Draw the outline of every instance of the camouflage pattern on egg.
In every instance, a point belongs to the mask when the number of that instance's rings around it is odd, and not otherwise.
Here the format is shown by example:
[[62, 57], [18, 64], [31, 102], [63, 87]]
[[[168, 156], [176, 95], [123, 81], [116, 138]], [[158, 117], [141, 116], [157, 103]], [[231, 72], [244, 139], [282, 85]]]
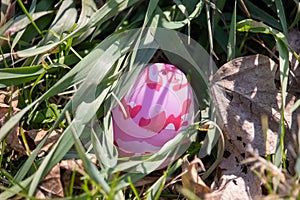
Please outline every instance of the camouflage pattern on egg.
[[156, 152], [167, 142], [176, 136], [179, 132], [187, 127], [193, 122], [194, 114], [194, 102], [192, 89], [184, 73], [174, 66], [169, 64], [160, 63], [156, 63], [148, 66], [144, 69], [128, 92], [121, 101], [123, 109], [118, 105], [112, 110], [114, 134], [114, 141], [121, 156], [127, 156], [142, 155]]

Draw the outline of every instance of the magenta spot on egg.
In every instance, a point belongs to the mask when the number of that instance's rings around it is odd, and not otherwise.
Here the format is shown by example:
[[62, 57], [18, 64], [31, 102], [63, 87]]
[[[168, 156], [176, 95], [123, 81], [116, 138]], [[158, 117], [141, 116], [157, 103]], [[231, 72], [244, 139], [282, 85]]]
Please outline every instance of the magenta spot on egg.
[[138, 114], [142, 107], [141, 105], [138, 105], [132, 108], [131, 106], [127, 106], [129, 107], [129, 113], [131, 118], [135, 118], [137, 114]]
[[151, 121], [151, 119], [147, 119], [142, 117], [139, 122], [139, 126], [144, 127], [149, 125]]
[[180, 114], [178, 117], [173, 116], [175, 115], [170, 115], [167, 119], [165, 123], [164, 129], [168, 124], [172, 123], [174, 125], [176, 132], [179, 128], [181, 123], [181, 118]]
[[160, 90], [161, 86], [160, 84], [156, 83], [147, 83], [147, 86], [151, 89], [158, 91]]

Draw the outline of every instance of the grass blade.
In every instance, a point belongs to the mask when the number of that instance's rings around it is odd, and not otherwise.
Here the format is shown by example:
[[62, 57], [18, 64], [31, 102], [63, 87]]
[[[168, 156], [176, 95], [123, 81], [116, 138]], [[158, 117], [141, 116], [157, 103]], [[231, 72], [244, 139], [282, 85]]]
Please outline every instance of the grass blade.
[[[94, 130], [92, 130], [91, 133], [91, 135], [93, 147], [94, 152], [100, 165], [101, 169], [105, 169], [110, 168], [116, 165], [117, 163], [117, 157], [116, 159], [117, 154], [116, 149], [115, 149], [112, 141], [107, 141], [108, 139], [107, 137], [102, 130], [99, 130], [100, 134], [101, 140], [103, 144], [102, 145], [96, 134]], [[108, 151], [109, 147], [113, 147], [113, 151]]]
[[[12, 46], [11, 48], [14, 49], [15, 45], [18, 43], [22, 36], [25, 31], [25, 29], [24, 29], [19, 32], [17, 32], [17, 34], [13, 41]], [[34, 14], [36, 6], [36, 0], [33, 0], [30, 7], [29, 12], [29, 16], [32, 16]]]
[[275, 18], [271, 15], [269, 14], [265, 11], [257, 6], [253, 3], [248, 0], [244, 0], [245, 5], [246, 5], [250, 12], [252, 17], [258, 20], [262, 21], [267, 24], [279, 30], [282, 28], [280, 22]]
[[16, 182], [21, 182], [27, 174], [30, 169], [31, 169], [33, 164], [41, 149], [43, 147], [51, 132], [50, 131], [44, 139], [43, 137], [43, 139], [33, 152], [22, 166], [15, 176], [14, 178]]
[[75, 6], [75, 1], [71, 0], [64, 0], [59, 8], [55, 18], [49, 28], [49, 32], [48, 32], [40, 43], [40, 46], [45, 44], [49, 42], [50, 41], [55, 42], [59, 41], [59, 37], [63, 32], [68, 31], [69, 31], [76, 21], [77, 13]]
[[5, 191], [0, 194], [0, 199], [8, 199], [14, 196], [23, 189], [19, 186], [20, 184], [23, 188], [27, 188], [28, 186], [32, 180], [33, 176], [31, 176], [29, 177], [24, 180], [20, 182], [19, 181], [19, 185], [16, 185], [8, 189], [4, 189]]
[[[113, 63], [121, 56], [121, 52], [124, 53], [129, 50], [128, 42], [131, 38], [136, 36], [136, 31], [135, 34], [117, 34], [117, 37], [109, 38], [102, 43], [91, 53], [80, 62], [77, 67], [88, 61], [88, 65], [84, 65], [85, 69], [89, 70], [86, 75], [85, 80], [77, 91], [73, 96], [72, 101], [72, 111], [76, 111], [76, 113], [80, 113], [75, 116], [75, 120], [73, 120], [71, 125], [67, 128], [62, 136], [52, 149], [50, 153], [48, 154], [36, 173], [29, 189], [29, 194], [32, 195], [39, 182], [51, 169], [56, 163], [62, 159], [74, 143], [72, 139], [71, 127], [75, 126], [76, 132], [79, 138], [85, 129], [86, 123], [89, 124], [89, 120], [92, 120], [101, 104], [102, 104], [107, 95], [110, 90], [110, 86], [105, 84], [98, 87], [98, 85], [103, 79], [111, 68]], [[110, 44], [109, 48], [105, 48], [106, 51], [101, 54], [100, 53], [104, 45]], [[102, 66], [100, 69], [98, 65]], [[91, 103], [84, 103], [89, 102]]]
[[231, 22], [229, 35], [229, 39], [227, 47], [228, 51], [227, 57], [227, 61], [229, 61], [235, 58], [236, 39], [236, 10], [237, 0], [235, 0], [233, 13], [232, 16]]
[[[25, 7], [22, 1], [21, 0], [17, 0], [18, 3], [24, 13], [30, 21], [31, 23], [39, 34], [42, 36], [43, 36], [42, 32], [40, 30], [33, 19], [32, 18], [31, 16]], [[35, 2], [36, 1], [32, 2], [35, 3]]]
[[27, 49], [19, 51], [18, 50], [15, 54], [19, 57], [29, 57], [45, 53], [50, 51], [56, 48], [61, 42], [65, 41], [70, 38], [73, 38], [78, 37], [83, 34], [91, 28], [97, 25], [99, 25], [98, 26], [112, 17], [117, 13], [131, 6], [141, 0], [117, 0], [115, 1], [109, 1], [103, 6], [93, 15], [91, 17], [88, 24], [80, 28], [75, 29], [74, 31], [65, 37], [60, 40], [62, 41], [54, 42], [54, 43], [41, 46], [37, 47], [37, 46]]
[[[81, 1], [81, 12], [78, 20], [77, 23], [78, 24], [76, 28], [79, 29], [82, 27], [83, 27], [88, 24], [91, 17], [97, 10], [96, 4], [95, 4], [94, 0], [85, 0]], [[82, 34], [78, 37], [74, 39], [74, 43], [77, 44], [83, 41], [93, 32], [95, 28], [90, 28], [89, 30]]]
[[[161, 18], [161, 22], [163, 27], [165, 28], [172, 29], [177, 29], [181, 28], [186, 25], [193, 19], [197, 18], [201, 13], [202, 9], [204, 5], [204, 3], [203, 1], [199, 1], [196, 6], [194, 10], [186, 19], [179, 21], [170, 21], [168, 20], [164, 17]], [[162, 11], [158, 8], [157, 8], [162, 15], [164, 15]]]
[[14, 85], [19, 85], [36, 79], [40, 74], [44, 72], [42, 65], [38, 65], [36, 66], [25, 67], [19, 68], [10, 68], [0, 69], [0, 88], [8, 87]]
[[165, 185], [166, 180], [167, 176], [167, 173], [165, 172], [164, 171], [163, 176], [161, 176], [146, 192], [146, 198], [144, 199], [151, 200], [153, 199], [158, 200], [160, 197], [160, 195]]
[[296, 25], [297, 25], [300, 19], [300, 4], [299, 0], [294, 0], [295, 3], [297, 8], [296, 13], [296, 15], [292, 23], [289, 27], [289, 29], [291, 29]]
[[276, 8], [278, 16], [280, 20], [283, 32], [286, 37], [288, 32], [287, 28], [288, 28], [286, 19], [285, 14], [284, 7], [281, 0], [275, 0], [275, 4], [277, 9]]
[[[82, 145], [76, 132], [78, 132], [77, 131], [74, 126], [71, 126], [71, 131], [73, 136], [75, 147], [79, 156], [83, 162], [83, 164], [87, 173], [90, 177], [93, 180], [102, 187], [105, 192], [105, 196], [110, 192], [110, 188], [102, 176], [99, 172], [95, 165], [91, 162], [89, 158], [86, 156], [84, 148]], [[71, 122], [71, 120], [69, 115], [67, 113], [67, 119], [70, 124]]]

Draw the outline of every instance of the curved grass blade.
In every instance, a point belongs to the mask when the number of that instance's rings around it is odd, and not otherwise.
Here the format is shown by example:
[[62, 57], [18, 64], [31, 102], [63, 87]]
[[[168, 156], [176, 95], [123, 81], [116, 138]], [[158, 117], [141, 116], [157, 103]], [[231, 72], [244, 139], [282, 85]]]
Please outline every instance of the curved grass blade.
[[[43, 36], [43, 35], [39, 28], [36, 24], [34, 20], [33, 20], [31, 16], [28, 12], [23, 3], [21, 0], [17, 0], [18, 3], [22, 10], [25, 14], [26, 16], [34, 27], [38, 33], [42, 36]], [[35, 1], [32, 3], [35, 4]]]
[[[155, 34], [155, 39], [168, 58], [171, 62], [173, 64], [179, 67], [183, 71], [191, 77], [191, 81], [190, 82], [192, 86], [198, 101], [200, 109], [204, 109], [210, 104], [209, 83], [208, 77], [210, 76], [209, 63], [209, 56], [207, 52], [196, 42], [192, 39], [190, 40], [190, 44], [187, 36], [174, 32], [170, 30], [158, 28]], [[172, 41], [172, 45], [170, 45], [169, 41]], [[215, 71], [216, 67], [213, 66]], [[168, 53], [172, 51], [172, 54]]]
[[[93, 146], [93, 149], [101, 168], [101, 169], [105, 169], [110, 168], [116, 165], [117, 161], [117, 153], [112, 141], [107, 141], [108, 139], [107, 137], [102, 130], [98, 130], [100, 131], [100, 135], [101, 139], [100, 141], [98, 137], [95, 132], [95, 131], [92, 130], [91, 133], [91, 138]], [[113, 149], [114, 150], [109, 150], [110, 148], [111, 146]], [[102, 141], [102, 145], [101, 143]]]
[[212, 57], [214, 47], [213, 40], [214, 35], [214, 31], [213, 29], [214, 27], [212, 23], [214, 23], [214, 20], [210, 19], [214, 16], [211, 13], [210, 9], [210, 5], [209, 4], [205, 4], [206, 11], [207, 23], [208, 34], [210, 54]]
[[[22, 36], [25, 31], [25, 29], [22, 30], [17, 32], [16, 36], [13, 41], [11, 48], [14, 49], [15, 45], [18, 43]], [[36, 0], [33, 0], [30, 7], [29, 12], [29, 16], [32, 16], [34, 14], [36, 6]], [[37, 27], [37, 25], [33, 26], [35, 25], [32, 26]], [[33, 18], [32, 20], [34, 20]]]
[[295, 3], [297, 8], [296, 13], [296, 15], [292, 23], [289, 27], [289, 29], [291, 29], [296, 25], [297, 25], [300, 19], [300, 4], [299, 0], [294, 0]]
[[35, 66], [26, 67], [18, 68], [10, 68], [0, 69], [0, 88], [2, 88], [14, 85], [19, 85], [36, 79], [39, 75], [45, 71], [42, 66], [43, 65], [39, 65]]
[[143, 25], [143, 27], [147, 27], [146, 26], [150, 20], [152, 15], [153, 15], [154, 12], [157, 7], [158, 1], [159, 0], [150, 0], [146, 13]]
[[[9, 34], [13, 34], [20, 31], [24, 30], [30, 23], [30, 22], [26, 16], [24, 15], [20, 15], [22, 16], [19, 16], [11, 22], [11, 25], [5, 29], [6, 30], [2, 33], [5, 35]], [[53, 11], [41, 11], [32, 14], [32, 19], [35, 20], [36, 20], [46, 15], [53, 13]], [[17, 43], [16, 41], [15, 43]]]
[[128, 173], [120, 177], [118, 185], [115, 188], [120, 189], [129, 185], [128, 181], [128, 177], [131, 176], [131, 180], [134, 182], [140, 179], [156, 169], [164, 162], [168, 159], [175, 159], [177, 152], [184, 152], [188, 148], [189, 144], [182, 144], [182, 142], [190, 138], [196, 133], [198, 128], [198, 124], [194, 124], [185, 130], [181, 132], [172, 139], [165, 144], [159, 151], [149, 156], [139, 156], [128, 158], [128, 160], [119, 164], [114, 168], [113, 172], [116, 173], [120, 171], [128, 171]]
[[7, 12], [8, 7], [10, 6], [9, 3], [10, 5], [10, 0], [2, 0], [1, 3], [1, 14], [0, 16], [1, 22], [0, 22], [2, 26], [2, 23], [4, 23], [5, 16]]
[[15, 176], [14, 178], [16, 182], [20, 182], [24, 179], [28, 172], [32, 167], [33, 164], [41, 149], [43, 147], [51, 132], [49, 132], [46, 136], [39, 144], [34, 151], [29, 157], [26, 161], [18, 171]]
[[160, 198], [161, 192], [162, 192], [165, 185], [166, 180], [167, 176], [167, 174], [164, 170], [163, 176], [160, 177], [146, 192], [146, 198], [144, 199], [151, 200], [153, 199], [158, 200]]
[[[204, 6], [204, 2], [203, 1], [199, 1], [196, 6], [193, 12], [185, 19], [181, 21], [169, 21], [164, 17], [161, 18], [162, 27], [170, 29], [177, 29], [181, 28], [186, 25], [192, 20], [200, 15], [203, 7]], [[158, 7], [160, 13], [164, 13]]]
[[229, 61], [235, 58], [236, 39], [236, 10], [237, 0], [235, 0], [233, 13], [232, 14], [231, 24], [230, 27], [229, 38], [227, 48], [228, 52], [227, 57], [227, 61]]
[[[72, 136], [70, 132], [70, 127], [75, 126], [76, 133], [78, 134], [78, 138], [83, 133], [85, 125], [95, 116], [97, 110], [103, 101], [107, 94], [109, 90], [109, 86], [105, 86], [106, 88], [104, 91], [102, 88], [101, 92], [95, 92], [101, 94], [101, 95], [94, 100], [94, 96], [87, 93], [93, 94], [93, 90], [96, 89], [97, 84], [94, 84], [94, 89], [91, 86], [91, 80], [96, 80], [100, 77], [98, 73], [102, 72], [101, 70], [97, 73], [94, 72], [97, 70], [91, 70], [90, 74], [91, 78], [88, 77], [86, 82], [84, 82], [82, 86], [74, 96], [72, 100], [74, 104], [80, 105], [76, 110], [77, 113], [80, 113], [80, 115], [76, 115], [75, 120], [73, 120], [71, 125], [70, 125], [45, 159], [35, 175], [28, 194], [32, 194], [37, 185], [39, 180], [50, 170], [52, 166], [56, 164], [67, 152], [73, 144]], [[103, 55], [104, 58], [107, 58], [107, 62], [108, 62], [107, 66], [110, 66], [110, 62], [114, 62], [107, 55]], [[84, 104], [80, 103], [85, 100], [82, 96], [89, 98], [88, 102], [93, 102], [88, 104]], [[104, 65], [104, 59], [99, 58], [99, 60], [103, 61], [102, 66]], [[125, 36], [124, 44], [128, 42]], [[98, 65], [95, 65], [94, 68], [98, 68]], [[110, 52], [106, 54], [113, 55]], [[118, 58], [118, 55], [115, 56]]]
[[129, 185], [132, 191], [135, 196], [135, 197], [137, 200], [141, 200], [141, 198], [139, 196], [138, 192], [135, 187], [132, 181], [131, 182], [131, 177], [128, 177], [128, 179]]
[[[77, 120], [77, 124], [74, 119], [72, 122], [58, 141], [45, 158], [34, 175], [34, 176], [29, 188], [29, 195], [33, 195], [34, 192], [40, 180], [44, 178], [44, 177], [52, 168], [54, 166], [60, 161], [73, 145], [74, 143], [71, 127], [74, 127], [78, 136], [79, 137], [85, 130], [85, 125], [82, 125], [87, 122], [83, 120], [83, 123], [79, 123]], [[81, 112], [87, 111], [91, 111], [91, 108], [87, 109], [88, 105], [84, 105], [80, 107], [78, 111]], [[92, 104], [92, 108], [94, 108], [93, 106]]]
[[[88, 24], [90, 19], [92, 16], [97, 10], [97, 8], [94, 0], [82, 0], [81, 3], [81, 12], [78, 20], [77, 23], [78, 24], [76, 28], [79, 29], [82, 27], [83, 27]], [[82, 34], [78, 37], [74, 39], [74, 43], [77, 44], [83, 41], [93, 32], [95, 28], [90, 28], [89, 30]]]
[[[221, 18], [223, 22], [225, 22], [224, 18], [223, 20], [224, 16], [222, 16], [222, 12], [217, 12], [220, 14], [215, 15], [214, 24], [217, 26], [218, 23]], [[216, 8], [217, 6], [218, 10], [222, 11], [226, 3], [226, 0], [222, 1], [218, 1], [214, 3], [216, 3]]]
[[[86, 172], [87, 172], [91, 179], [101, 186], [102, 187], [105, 193], [104, 195], [107, 196], [107, 195], [110, 191], [110, 187], [109, 186], [106, 182], [102, 176], [99, 172], [95, 165], [91, 162], [89, 158], [86, 156], [84, 148], [82, 145], [76, 132], [78, 132], [77, 131], [74, 126], [71, 126], [71, 131], [73, 136], [75, 147], [79, 156], [83, 162]], [[69, 115], [67, 113], [67, 119], [70, 124], [71, 122], [71, 120]]]
[[279, 17], [283, 32], [286, 37], [287, 37], [288, 31], [287, 23], [285, 15], [284, 7], [281, 0], [275, 0], [275, 4], [277, 9], [276, 8], [278, 16]]
[[14, 196], [22, 190], [23, 189], [19, 186], [20, 184], [23, 188], [27, 188], [30, 183], [32, 180], [33, 176], [31, 176], [29, 177], [24, 180], [20, 182], [19, 181], [19, 185], [15, 185], [8, 189], [7, 187], [7, 189], [3, 188], [5, 191], [0, 194], [0, 199], [8, 199]]
[[[76, 114], [72, 123], [66, 130], [59, 140], [45, 158], [34, 176], [29, 189], [29, 195], [33, 194], [39, 182], [51, 169], [56, 163], [62, 159], [74, 143], [70, 127], [74, 125], [79, 138], [86, 126], [95, 115], [98, 108], [103, 102], [110, 90], [109, 85], [105, 84], [101, 85], [102, 80], [106, 77], [112, 66], [119, 58], [129, 52], [139, 34], [136, 30], [132, 31], [113, 35], [102, 42], [88, 55], [80, 62], [66, 75], [60, 80], [42, 96], [8, 121], [0, 130], [0, 137], [4, 138], [10, 127], [12, 128], [27, 111], [37, 103], [79, 82], [84, 81], [81, 86], [72, 98], [72, 107]], [[186, 47], [182, 39], [175, 34], [166, 30], [159, 30], [162, 32], [147, 32], [147, 35], [152, 34], [158, 37], [151, 42], [158, 42], [163, 50], [167, 50], [175, 52], [186, 59], [191, 63], [192, 69], [201, 79], [205, 79], [206, 71], [199, 66], [195, 60], [201, 59], [202, 63], [206, 59], [199, 58], [199, 51], [197, 51], [197, 56], [195, 59], [196, 54], [190, 54]], [[153, 170], [163, 162], [166, 157], [170, 156], [170, 149], [174, 150], [174, 144], [169, 144], [159, 153], [155, 156], [149, 158], [147, 164], [140, 163], [136, 168], [136, 172], [140, 174], [134, 178], [137, 179], [146, 175], [143, 169], [146, 165], [147, 171]], [[137, 49], [146, 49], [154, 46], [148, 41], [141, 39], [145, 42], [144, 46], [138, 46]], [[175, 40], [174, 46], [170, 47], [169, 43], [165, 40], [166, 36]], [[185, 134], [180, 137], [187, 137], [191, 134]], [[181, 47], [181, 50], [176, 49]], [[190, 69], [186, 68], [187, 72]], [[126, 177], [123, 179], [127, 181]]]
[[253, 3], [248, 0], [244, 0], [245, 5], [246, 5], [250, 12], [252, 17], [256, 19], [260, 20], [264, 22], [270, 26], [277, 29], [277, 30], [281, 30], [281, 28], [282, 28], [280, 23], [279, 20], [276, 19], [265, 11], [257, 6]]
[[61, 5], [57, 13], [55, 18], [49, 28], [49, 32], [45, 35], [43, 39], [40, 43], [39, 45], [42, 45], [51, 42], [56, 42], [60, 39], [56, 36], [61, 36], [62, 32], [69, 31], [74, 24], [75, 24], [77, 15], [77, 11], [75, 7], [75, 2], [72, 0], [64, 0]]

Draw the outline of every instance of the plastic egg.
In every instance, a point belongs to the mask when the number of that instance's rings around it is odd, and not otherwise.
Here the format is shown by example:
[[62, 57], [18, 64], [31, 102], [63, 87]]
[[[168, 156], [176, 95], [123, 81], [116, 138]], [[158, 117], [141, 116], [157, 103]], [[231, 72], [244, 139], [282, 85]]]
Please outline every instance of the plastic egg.
[[138, 77], [131, 88], [121, 100], [120, 105], [116, 105], [112, 111], [114, 135], [114, 142], [121, 156], [125, 157], [130, 156], [143, 155], [157, 152], [167, 142], [173, 138], [181, 131], [193, 123], [194, 113], [194, 102], [192, 89], [184, 73], [174, 66], [169, 64], [159, 63], [155, 63], [147, 66]]

